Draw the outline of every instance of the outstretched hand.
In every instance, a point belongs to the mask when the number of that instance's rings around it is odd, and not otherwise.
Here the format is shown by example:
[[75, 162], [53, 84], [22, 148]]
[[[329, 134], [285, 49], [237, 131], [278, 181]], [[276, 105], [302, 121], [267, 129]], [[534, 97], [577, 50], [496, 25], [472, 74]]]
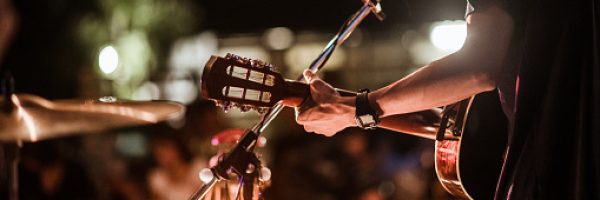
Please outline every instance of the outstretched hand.
[[310, 87], [311, 98], [307, 99], [301, 106], [296, 108], [296, 121], [304, 127], [305, 131], [318, 133], [329, 137], [334, 135], [338, 132], [348, 127], [356, 126], [355, 115], [355, 97], [344, 97], [337, 93], [333, 87], [321, 79], [316, 74], [306, 69], [303, 74]]

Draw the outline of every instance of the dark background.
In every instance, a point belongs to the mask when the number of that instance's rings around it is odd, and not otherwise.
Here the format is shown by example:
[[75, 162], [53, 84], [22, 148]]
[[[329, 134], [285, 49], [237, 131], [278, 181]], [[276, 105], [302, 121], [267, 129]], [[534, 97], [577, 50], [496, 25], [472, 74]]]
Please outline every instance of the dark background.
[[[19, 0], [13, 2], [19, 16], [17, 31], [0, 66], [10, 70], [16, 81], [16, 93], [32, 93], [47, 99], [94, 98], [105, 95], [114, 95], [115, 85], [98, 72], [97, 55], [101, 47], [134, 30], [145, 33], [153, 54], [144, 79], [160, 82], [172, 71], [167, 65], [170, 50], [178, 39], [192, 36], [205, 31], [215, 32], [221, 46], [225, 40], [242, 36], [257, 38], [267, 29], [274, 27], [287, 27], [296, 33], [315, 32], [326, 38], [333, 36], [343, 22], [362, 5], [358, 0], [287, 1], [279, 0], [228, 0], [206, 1], [178, 0], [171, 1], [141, 0], [122, 1], [114, 0]], [[273, 124], [268, 136], [269, 143], [263, 151], [265, 164], [273, 170], [273, 184], [264, 192], [268, 199], [449, 199], [437, 181], [433, 169], [433, 141], [384, 130], [373, 132], [349, 129], [331, 138], [306, 133], [294, 123], [292, 110], [286, 110]], [[40, 188], [36, 174], [26, 166], [22, 166], [22, 193], [25, 199], [150, 199], [147, 176], [157, 165], [150, 150], [151, 140], [167, 135], [183, 142], [187, 150], [204, 163], [218, 151], [210, 145], [210, 137], [226, 128], [249, 128], [235, 124], [238, 119], [222, 113], [208, 100], [199, 97], [187, 106], [185, 125], [174, 127], [164, 123], [153, 126], [132, 128], [85, 136], [75, 136], [25, 144], [23, 148], [23, 159], [49, 165], [60, 163], [68, 170], [57, 192], [51, 195], [45, 194]], [[463, 19], [466, 0], [406, 0], [390, 1], [381, 2], [388, 19], [382, 22], [369, 15], [360, 26], [366, 38], [362, 46], [351, 51], [348, 57], [362, 57], [361, 51], [372, 51], [388, 41], [399, 40], [398, 26], [402, 30], [414, 30], [424, 35], [422, 29], [437, 21]], [[385, 63], [395, 69], [341, 69], [325, 72], [324, 77], [340, 87], [374, 87], [389, 84], [390, 79], [398, 79], [418, 67], [418, 63], [408, 59], [401, 63]], [[140, 155], [130, 155], [117, 147], [119, 138], [141, 135], [144, 153]], [[369, 77], [368, 73], [358, 79], [347, 78], [349, 74], [356, 76], [364, 72], [388, 74], [387, 78]], [[126, 166], [123, 173], [111, 172], [110, 165]], [[118, 12], [130, 19], [122, 24], [114, 16]], [[397, 54], [408, 58], [406, 47], [399, 47]], [[270, 51], [274, 60], [280, 59], [282, 52]], [[136, 13], [143, 5], [149, 8], [140, 15]], [[240, 118], [252, 122], [257, 116]], [[369, 195], [377, 195], [384, 198], [369, 198]], [[98, 155], [107, 148], [107, 155]], [[152, 20], [144, 24], [145, 16]]]

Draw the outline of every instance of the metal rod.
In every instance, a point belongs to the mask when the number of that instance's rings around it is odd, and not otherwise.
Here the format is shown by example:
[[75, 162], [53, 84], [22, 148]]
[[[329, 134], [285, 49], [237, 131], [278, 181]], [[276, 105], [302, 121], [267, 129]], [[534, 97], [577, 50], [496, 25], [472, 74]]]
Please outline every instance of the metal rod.
[[214, 186], [218, 183], [219, 179], [213, 171], [213, 177], [209, 182], [204, 185], [192, 195], [189, 199], [192, 200], [199, 200], [205, 196]]
[[12, 142], [4, 143], [0, 144], [0, 148], [2, 148], [2, 154], [3, 154], [0, 158], [2, 158], [1, 162], [3, 162], [1, 169], [3, 174], [6, 175], [6, 179], [7, 183], [5, 184], [1, 184], [4, 188], [2, 188], [7, 190], [8, 199], [13, 200], [19, 200], [19, 192], [18, 167], [20, 159], [20, 152], [21, 142], [17, 141], [18, 142]]
[[[320, 55], [316, 58], [308, 69], [312, 71], [312, 72], [316, 72], [323, 67], [326, 61], [333, 52], [336, 46], [338, 46], [342, 44], [356, 28], [361, 21], [370, 13], [372, 8], [368, 1], [361, 8], [353, 17], [345, 27], [345, 29], [343, 30], [331, 40]], [[270, 108], [268, 112], [264, 114], [262, 120], [252, 129], [254, 133], [261, 134], [264, 130], [281, 111], [284, 107], [282, 103], [278, 103], [271, 108]], [[304, 81], [304, 78], [301, 74], [296, 80], [300, 81]]]
[[15, 151], [14, 149], [15, 156], [11, 161], [9, 169], [10, 169], [10, 199], [13, 200], [18, 200], [19, 198], [19, 183], [18, 176], [19, 152], [18, 145], [15, 145]]

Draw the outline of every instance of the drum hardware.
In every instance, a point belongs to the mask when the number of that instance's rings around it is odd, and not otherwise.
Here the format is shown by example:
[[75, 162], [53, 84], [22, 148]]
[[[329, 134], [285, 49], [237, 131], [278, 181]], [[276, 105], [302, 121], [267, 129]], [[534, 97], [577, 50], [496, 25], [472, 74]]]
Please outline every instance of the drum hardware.
[[0, 145], [6, 165], [5, 167], [8, 174], [9, 200], [18, 200], [18, 174], [19, 150], [23, 142], [34, 142], [47, 139], [69, 136], [81, 135], [96, 132], [106, 131], [112, 129], [151, 124], [170, 119], [182, 117], [186, 107], [178, 103], [169, 101], [124, 101], [118, 100], [114, 97], [105, 97], [95, 100], [65, 100], [49, 101], [38, 96], [27, 94], [14, 94], [14, 79], [7, 71], [2, 78], [2, 95], [0, 105]]

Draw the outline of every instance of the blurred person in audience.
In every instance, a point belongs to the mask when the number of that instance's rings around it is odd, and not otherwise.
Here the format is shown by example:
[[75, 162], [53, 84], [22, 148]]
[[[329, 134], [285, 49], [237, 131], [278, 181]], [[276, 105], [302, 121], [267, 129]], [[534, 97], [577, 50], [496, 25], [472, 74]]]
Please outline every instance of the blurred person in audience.
[[3, 56], [6, 49], [9, 44], [13, 34], [17, 21], [17, 16], [13, 7], [10, 0], [0, 0], [0, 61], [2, 61]]
[[75, 200], [82, 199], [97, 199], [96, 189], [83, 163], [73, 153], [78, 145], [74, 145], [73, 141], [67, 140], [55, 140], [26, 144], [21, 150], [21, 165], [19, 173], [19, 195], [20, 199], [28, 200], [29, 199], [33, 200], [44, 199], [49, 200], [70, 199]]
[[158, 200], [177, 200], [186, 199], [202, 184], [198, 176], [199, 171], [207, 165], [199, 159], [195, 159], [191, 152], [183, 140], [174, 135], [169, 135], [173, 132], [165, 132], [153, 135], [151, 141], [151, 147], [152, 157], [155, 163], [155, 167], [148, 176], [149, 186], [152, 198]]

